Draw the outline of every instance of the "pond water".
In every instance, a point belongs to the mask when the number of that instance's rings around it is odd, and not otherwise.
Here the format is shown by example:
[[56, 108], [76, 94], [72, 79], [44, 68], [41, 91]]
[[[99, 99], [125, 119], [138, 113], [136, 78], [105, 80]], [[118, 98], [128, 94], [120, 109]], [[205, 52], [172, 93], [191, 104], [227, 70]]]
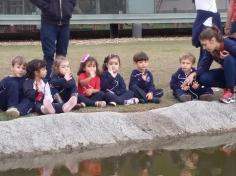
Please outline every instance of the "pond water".
[[38, 168], [28, 169], [21, 169], [21, 168], [4, 171], [0, 171], [0, 176], [236, 176], [236, 156], [235, 145], [224, 145], [219, 147], [203, 149], [185, 150], [170, 151], [164, 150], [155, 150], [139, 151], [134, 153], [130, 153], [120, 156], [98, 159], [94, 159], [75, 162], [68, 162], [59, 166], [46, 166]]

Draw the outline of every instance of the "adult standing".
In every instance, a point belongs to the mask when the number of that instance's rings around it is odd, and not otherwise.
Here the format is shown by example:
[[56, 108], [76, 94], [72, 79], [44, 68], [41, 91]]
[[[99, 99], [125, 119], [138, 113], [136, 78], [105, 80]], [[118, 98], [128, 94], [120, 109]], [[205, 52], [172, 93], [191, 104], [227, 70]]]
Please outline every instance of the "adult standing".
[[47, 78], [49, 78], [51, 73], [53, 61], [54, 61], [55, 54], [58, 55], [66, 56], [67, 52], [68, 44], [69, 44], [70, 32], [69, 25], [72, 14], [73, 11], [76, 4], [76, 0], [31, 0], [31, 2], [41, 10], [41, 24], [40, 37], [42, 45], [43, 55], [44, 53], [44, 60], [46, 61], [47, 67], [46, 65], [47, 71]]
[[202, 48], [200, 43], [199, 38], [200, 33], [207, 27], [212, 27], [210, 26], [216, 25], [220, 30], [221, 28], [221, 20], [220, 15], [217, 11], [217, 9], [216, 0], [194, 0], [195, 6], [197, 13], [197, 15], [194, 23], [192, 29], [192, 45], [198, 48], [199, 47], [201, 47], [200, 50], [200, 54], [198, 63], [198, 65], [205, 52]]
[[224, 31], [226, 35], [230, 35], [236, 33], [236, 0], [230, 0], [227, 12], [227, 18], [225, 26]]

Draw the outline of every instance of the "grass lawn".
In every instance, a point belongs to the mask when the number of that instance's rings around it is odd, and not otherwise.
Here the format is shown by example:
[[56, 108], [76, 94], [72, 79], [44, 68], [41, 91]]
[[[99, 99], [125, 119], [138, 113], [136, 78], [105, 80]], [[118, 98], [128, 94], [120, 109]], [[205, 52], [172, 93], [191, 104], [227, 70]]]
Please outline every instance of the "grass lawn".
[[[71, 41], [68, 52], [68, 57], [70, 61], [74, 77], [77, 79], [76, 75], [79, 65], [81, 56], [86, 53], [89, 53], [97, 59], [101, 67], [105, 56], [111, 53], [118, 54], [121, 58], [121, 68], [120, 72], [123, 76], [128, 86], [130, 73], [135, 67], [132, 61], [133, 54], [139, 51], [145, 51], [148, 55], [150, 60], [149, 69], [153, 73], [155, 84], [158, 88], [163, 88], [165, 93], [160, 104], [142, 104], [127, 106], [123, 106], [100, 108], [96, 108], [94, 107], [81, 109], [79, 112], [113, 111], [118, 112], [132, 112], [143, 111], [162, 107], [166, 107], [177, 103], [177, 102], [172, 95], [169, 85], [171, 74], [175, 72], [179, 65], [178, 58], [183, 52], [192, 52], [197, 58], [199, 50], [191, 46], [190, 38], [174, 38], [170, 39], [158, 39], [130, 40], [120, 42], [116, 40], [110, 43], [108, 43], [112, 40], [85, 41]], [[1, 70], [0, 75], [1, 79], [5, 75], [9, 74], [10, 64], [11, 58], [17, 55], [21, 55], [30, 60], [34, 58], [42, 58], [42, 54], [41, 47], [38, 42], [34, 43], [24, 43], [10, 42], [8, 43], [0, 43], [1, 63], [0, 68]], [[0, 120], [6, 120], [4, 113], [0, 113]]]

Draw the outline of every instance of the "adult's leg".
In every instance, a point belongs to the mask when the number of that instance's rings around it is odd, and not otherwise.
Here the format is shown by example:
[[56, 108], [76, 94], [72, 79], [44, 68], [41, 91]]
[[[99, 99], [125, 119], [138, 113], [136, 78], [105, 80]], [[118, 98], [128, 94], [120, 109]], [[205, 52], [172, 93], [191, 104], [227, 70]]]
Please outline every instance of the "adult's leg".
[[57, 37], [56, 50], [56, 55], [61, 55], [65, 56], [67, 55], [67, 51], [70, 37], [70, 33], [69, 26], [68, 24], [60, 26], [57, 27], [58, 33]]
[[225, 88], [232, 89], [233, 91], [236, 81], [236, 58], [232, 57], [233, 56], [229, 56], [225, 58], [223, 64], [224, 69], [225, 83]]
[[57, 26], [55, 25], [43, 23], [41, 25], [40, 39], [41, 37], [42, 48], [44, 55], [44, 60], [46, 61], [47, 77], [49, 79], [51, 74], [53, 62], [54, 62], [54, 57], [56, 50], [57, 31]]
[[206, 87], [216, 87], [225, 88], [225, 75], [224, 70], [223, 68], [219, 68], [217, 69], [213, 69], [205, 72], [199, 77], [200, 79], [201, 84]]

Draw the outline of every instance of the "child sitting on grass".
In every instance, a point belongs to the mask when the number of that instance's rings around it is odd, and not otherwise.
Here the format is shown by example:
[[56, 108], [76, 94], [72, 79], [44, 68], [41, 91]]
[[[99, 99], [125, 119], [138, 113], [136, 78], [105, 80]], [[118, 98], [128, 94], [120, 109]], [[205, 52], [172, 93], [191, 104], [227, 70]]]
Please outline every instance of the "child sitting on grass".
[[7, 76], [1, 80], [0, 85], [0, 109], [4, 111], [6, 111], [6, 115], [10, 117], [14, 117], [15, 118], [20, 116], [21, 115], [25, 115], [29, 113], [32, 109], [32, 105], [30, 101], [29, 100], [24, 98], [23, 93], [23, 84], [25, 79], [26, 69], [26, 63], [23, 57], [21, 56], [16, 56], [12, 61], [11, 71], [11, 75]]
[[124, 81], [123, 77], [119, 74], [120, 64], [120, 57], [117, 55], [111, 54], [106, 57], [105, 58], [103, 66], [103, 72], [101, 78], [102, 82], [101, 83], [102, 90], [106, 93], [105, 98], [108, 103], [113, 106], [116, 106], [116, 104], [123, 105], [127, 105], [136, 104], [140, 101], [136, 98], [134, 98], [134, 93], [131, 91], [127, 91], [125, 82]]
[[196, 70], [193, 66], [195, 62], [196, 59], [195, 56], [190, 53], [188, 53], [183, 55], [182, 55], [179, 60], [180, 64], [180, 68], [172, 75], [170, 83], [170, 87], [173, 91], [173, 95], [181, 102], [191, 101], [193, 99], [198, 99], [202, 100], [209, 101], [213, 100], [213, 91], [209, 88], [202, 87], [196, 80], [190, 85], [188, 86], [184, 86], [183, 83], [188, 76], [189, 75], [193, 72], [197, 71]]
[[77, 104], [78, 95], [76, 83], [72, 75], [69, 63], [69, 61], [66, 57], [62, 56], [57, 56], [55, 60], [53, 65], [51, 78], [50, 80], [50, 84], [51, 90], [53, 97], [54, 101], [58, 103], [62, 103], [70, 101], [73, 103], [72, 107], [75, 107]]
[[78, 73], [77, 72], [78, 78], [78, 90], [79, 94], [78, 99], [82, 107], [89, 106], [104, 107], [106, 106], [106, 102], [104, 100], [103, 102], [105, 93], [104, 92], [99, 89], [101, 89], [100, 84], [100, 74], [97, 61], [94, 57], [92, 57], [88, 54], [86, 54], [82, 59], [80, 63], [80, 67]]
[[147, 69], [149, 64], [149, 59], [146, 53], [142, 52], [141, 52], [134, 54], [133, 61], [135, 65], [136, 65], [137, 69], [133, 70], [130, 77], [129, 89], [134, 92], [135, 97], [137, 97], [138, 98], [140, 103], [146, 103], [150, 102], [155, 103], [159, 103], [160, 101], [160, 99], [163, 95], [163, 90], [161, 89], [156, 89], [154, 84], [153, 77], [152, 73]]

